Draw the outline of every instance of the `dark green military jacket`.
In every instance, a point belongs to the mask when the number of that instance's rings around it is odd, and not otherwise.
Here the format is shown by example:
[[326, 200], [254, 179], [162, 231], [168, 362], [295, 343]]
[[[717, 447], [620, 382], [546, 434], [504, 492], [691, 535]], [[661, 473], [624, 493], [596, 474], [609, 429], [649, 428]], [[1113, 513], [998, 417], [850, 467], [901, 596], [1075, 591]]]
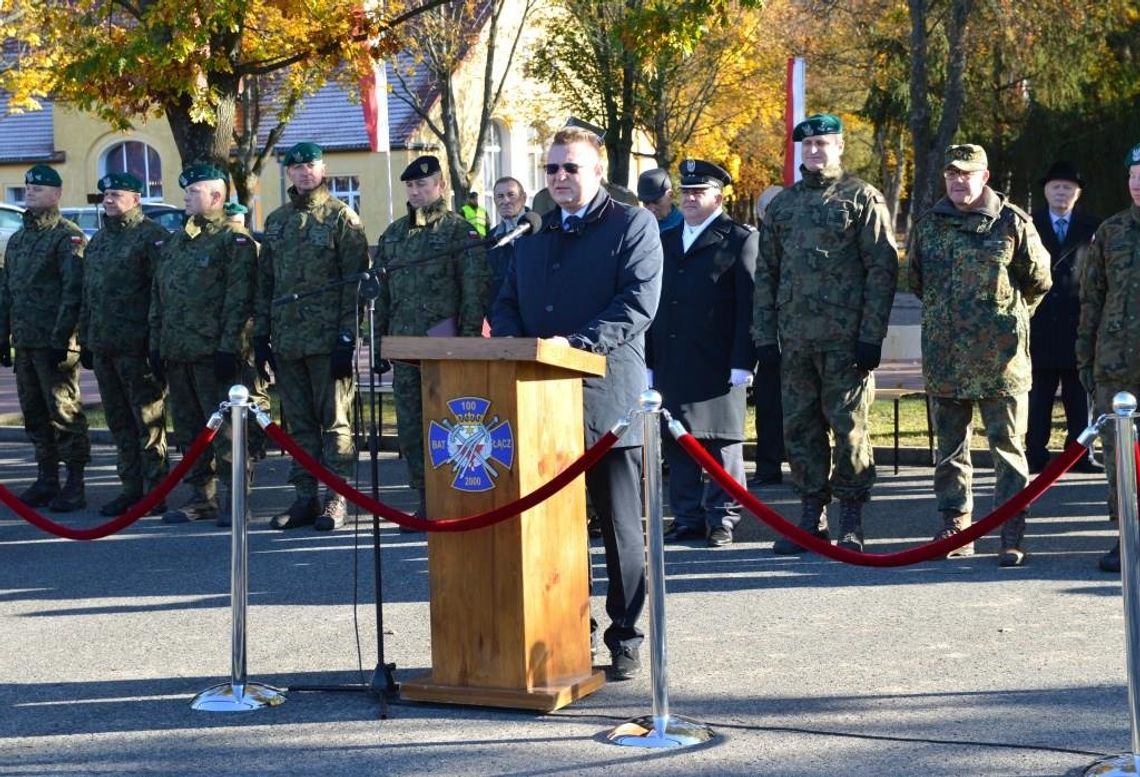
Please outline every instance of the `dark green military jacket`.
[[1087, 252], [1081, 272], [1080, 291], [1080, 317], [1075, 348], [1078, 368], [1093, 367], [1093, 378], [1098, 383], [1135, 385], [1140, 382], [1140, 290], [1140, 206], [1134, 204], [1128, 209], [1115, 214], [1100, 225]]
[[17, 348], [71, 348], [79, 318], [82, 294], [83, 273], [82, 260], [86, 239], [79, 227], [61, 216], [57, 207], [23, 213], [24, 226], [9, 239], [3, 269], [0, 273], [0, 348], [10, 341]]
[[140, 207], [136, 206], [119, 217], [104, 216], [104, 227], [92, 238], [85, 251], [83, 299], [79, 324], [79, 345], [102, 354], [142, 356], [146, 354], [148, 345], [147, 328], [154, 269], [160, 248], [169, 237], [167, 230], [144, 215]]
[[776, 196], [768, 207], [762, 227], [754, 297], [752, 334], [757, 347], [779, 343], [784, 350], [853, 351], [856, 340], [877, 345], [885, 338], [897, 282], [898, 254], [884, 197], [875, 188], [837, 167], [817, 172], [803, 170], [803, 179]]
[[381, 334], [422, 336], [429, 333], [474, 336], [481, 334], [489, 276], [484, 251], [471, 245], [479, 237], [460, 215], [449, 211], [442, 199], [422, 209], [409, 209], [409, 214], [392, 223], [384, 232], [378, 246], [376, 265], [382, 273], [376, 308], [376, 327]]
[[256, 245], [249, 233], [229, 222], [220, 210], [217, 214], [193, 216], [182, 229], [172, 234], [162, 247], [153, 282], [149, 320], [149, 348], [160, 352], [163, 359], [175, 361], [193, 361], [209, 358], [217, 351], [242, 354], [244, 328], [251, 317], [255, 277]]
[[961, 212], [945, 197], [918, 219], [911, 232], [908, 248], [910, 288], [923, 302], [921, 339], [926, 390], [933, 396], [969, 399], [1016, 395], [1029, 391], [1032, 381], [1029, 341], [1030, 315], [1051, 286], [1050, 256], [1040, 240], [1029, 215], [986, 186], [979, 209]]
[[344, 332], [356, 337], [357, 283], [342, 284], [316, 295], [278, 306], [271, 305], [273, 299], [289, 294], [304, 294], [369, 269], [368, 244], [359, 216], [322, 186], [303, 196], [291, 187], [288, 192], [290, 201], [269, 215], [258, 265], [254, 336], [270, 336], [275, 353], [281, 357], [293, 359], [332, 352], [339, 333]]

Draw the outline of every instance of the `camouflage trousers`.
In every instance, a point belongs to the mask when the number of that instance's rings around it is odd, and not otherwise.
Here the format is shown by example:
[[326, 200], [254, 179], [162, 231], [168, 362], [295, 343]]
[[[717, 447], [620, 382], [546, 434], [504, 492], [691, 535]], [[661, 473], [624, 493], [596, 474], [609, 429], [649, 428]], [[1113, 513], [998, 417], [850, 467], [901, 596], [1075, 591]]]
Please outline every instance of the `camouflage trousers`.
[[107, 423], [117, 449], [116, 469], [126, 494], [141, 495], [168, 474], [163, 387], [155, 378], [144, 355], [115, 355], [96, 353], [94, 357], [94, 371], [99, 387]]
[[[169, 392], [167, 404], [173, 421], [173, 439], [185, 452], [201, 431], [212, 414], [218, 410], [219, 403], [227, 399], [230, 386], [219, 383], [215, 376], [213, 358], [189, 362], [179, 361], [166, 361], [165, 369]], [[219, 476], [225, 484], [231, 482], [232, 442], [231, 425], [227, 416], [212, 444], [192, 466], [184, 479], [187, 484], [205, 488]]]
[[87, 464], [90, 460], [90, 447], [87, 420], [81, 405], [76, 352], [70, 353], [62, 366], [52, 358], [48, 349], [17, 349], [14, 364], [18, 399], [24, 419], [24, 428], [29, 439], [33, 443], [36, 460], [40, 464], [54, 465], [62, 461], [68, 464]]
[[993, 458], [995, 478], [994, 506], [1001, 505], [1023, 489], [1028, 483], [1028, 466], [1023, 446], [1028, 414], [1028, 392], [1017, 395], [977, 399], [930, 397], [937, 442], [937, 461], [934, 474], [934, 487], [938, 510], [968, 513], [973, 511], [972, 480], [973, 469], [970, 455], [970, 444], [974, 407], [979, 409], [986, 438]]
[[[357, 457], [351, 422], [351, 415], [355, 392], [353, 378], [335, 379], [331, 376], [330, 355], [324, 354], [294, 359], [277, 358], [276, 383], [289, 433], [303, 449], [335, 473], [349, 481], [352, 477], [354, 465]], [[288, 477], [298, 497], [317, 497], [320, 487], [315, 476], [294, 461]]]
[[[1118, 508], [1115, 458], [1116, 454], [1115, 433], [1115, 423], [1110, 421], [1101, 428], [1101, 440], [1103, 448], [1103, 460], [1108, 486], [1107, 497], [1108, 517], [1115, 521], [1118, 516]], [[1120, 383], [1107, 384], [1095, 386], [1094, 415], [1112, 414], [1112, 399], [1117, 392], [1126, 391], [1140, 398], [1140, 385]]]
[[409, 476], [409, 485], [414, 489], [423, 489], [425, 476], [423, 430], [423, 416], [421, 392], [421, 378], [419, 368], [397, 362], [393, 367], [393, 391], [397, 420], [397, 433], [400, 451], [407, 465]]
[[853, 353], [845, 351], [785, 351], [781, 365], [781, 380], [785, 449], [794, 488], [798, 495], [816, 497], [826, 504], [834, 496], [842, 500], [866, 501], [876, 478], [872, 447], [869, 435], [869, 410], [874, 397], [874, 374], [858, 370], [853, 363]]

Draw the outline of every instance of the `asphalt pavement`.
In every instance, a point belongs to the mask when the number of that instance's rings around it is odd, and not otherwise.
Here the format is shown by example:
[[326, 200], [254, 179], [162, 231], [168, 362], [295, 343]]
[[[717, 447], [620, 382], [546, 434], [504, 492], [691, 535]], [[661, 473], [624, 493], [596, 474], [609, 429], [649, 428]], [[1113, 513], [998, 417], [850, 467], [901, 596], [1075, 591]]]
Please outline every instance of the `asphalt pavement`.
[[[614, 725], [652, 711], [649, 676], [611, 685], [552, 714], [391, 701], [384, 719], [379, 698], [359, 690], [289, 691], [282, 706], [241, 714], [197, 712], [189, 707], [193, 695], [230, 677], [230, 535], [212, 524], [172, 526], [150, 517], [103, 541], [79, 542], [57, 539], [0, 510], [0, 774], [39, 775], [727, 775], [1076, 775], [1097, 757], [1129, 748], [1121, 581], [1096, 569], [1096, 558], [1114, 541], [1099, 475], [1068, 475], [1041, 499], [1029, 524], [1027, 566], [1005, 570], [996, 565], [997, 538], [985, 538], [975, 558], [933, 561], [901, 569], [854, 568], [813, 556], [772, 556], [771, 531], [746, 517], [732, 546], [712, 550], [699, 543], [666, 547], [669, 710], [710, 725], [718, 734], [712, 745], [671, 753], [610, 745], [604, 736]], [[248, 672], [250, 680], [282, 687], [368, 685], [378, 662], [369, 517], [333, 533], [270, 531], [267, 518], [290, 502], [286, 459], [275, 454], [256, 466], [249, 562]], [[397, 681], [427, 670], [430, 658], [426, 541], [382, 523], [383, 643]], [[881, 468], [866, 524], [870, 552], [890, 551], [926, 541], [936, 529], [930, 467]], [[112, 450], [96, 445], [86, 512], [53, 518], [86, 527], [101, 521], [94, 509], [117, 494]], [[17, 492], [31, 481], [35, 468], [26, 442], [0, 442], [0, 481]], [[411, 509], [402, 463], [386, 453], [379, 461], [382, 500]], [[753, 492], [794, 520], [797, 502], [787, 484]], [[993, 479], [983, 470], [976, 481], [979, 515], [988, 509]], [[605, 578], [602, 550], [596, 541], [592, 549], [595, 577]], [[604, 617], [603, 600], [594, 596], [593, 613]], [[361, 479], [368, 484], [369, 461], [361, 458]]]

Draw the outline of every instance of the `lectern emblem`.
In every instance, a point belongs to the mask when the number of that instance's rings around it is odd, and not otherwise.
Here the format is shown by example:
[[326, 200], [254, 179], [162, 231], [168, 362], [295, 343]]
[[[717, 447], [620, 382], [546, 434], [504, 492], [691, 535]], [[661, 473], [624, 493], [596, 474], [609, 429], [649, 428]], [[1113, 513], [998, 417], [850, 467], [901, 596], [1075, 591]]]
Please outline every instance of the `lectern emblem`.
[[496, 462], [502, 470], [508, 470], [513, 466], [514, 441], [509, 421], [500, 420], [496, 415], [485, 421], [491, 401], [476, 397], [459, 397], [448, 401], [447, 405], [455, 419], [432, 420], [429, 425], [428, 442], [430, 459], [434, 469], [449, 465], [455, 474], [452, 485], [455, 489], [468, 492], [481, 492], [493, 489], [500, 473], [491, 463]]

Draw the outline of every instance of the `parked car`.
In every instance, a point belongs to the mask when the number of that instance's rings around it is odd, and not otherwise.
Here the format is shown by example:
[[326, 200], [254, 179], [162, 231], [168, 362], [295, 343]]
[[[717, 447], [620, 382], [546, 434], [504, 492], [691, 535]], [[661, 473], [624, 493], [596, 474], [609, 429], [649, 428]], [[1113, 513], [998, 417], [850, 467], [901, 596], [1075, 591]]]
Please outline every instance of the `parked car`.
[[0, 265], [2, 265], [4, 253], [9, 239], [23, 224], [22, 215], [25, 209], [21, 206], [5, 203], [0, 203]]
[[[144, 214], [158, 223], [169, 231], [173, 231], [181, 228], [184, 222], [184, 208], [167, 203], [155, 202], [145, 202], [140, 205]], [[61, 208], [61, 215], [75, 222], [90, 239], [102, 226], [103, 212], [102, 208], [97, 206], [77, 207]]]
[[142, 209], [144, 214], [171, 232], [182, 228], [185, 220], [185, 208], [167, 203], [142, 203]]
[[75, 207], [61, 208], [60, 212], [63, 217], [76, 223], [89, 239], [102, 227], [102, 211], [96, 206], [88, 206], [86, 207]]

